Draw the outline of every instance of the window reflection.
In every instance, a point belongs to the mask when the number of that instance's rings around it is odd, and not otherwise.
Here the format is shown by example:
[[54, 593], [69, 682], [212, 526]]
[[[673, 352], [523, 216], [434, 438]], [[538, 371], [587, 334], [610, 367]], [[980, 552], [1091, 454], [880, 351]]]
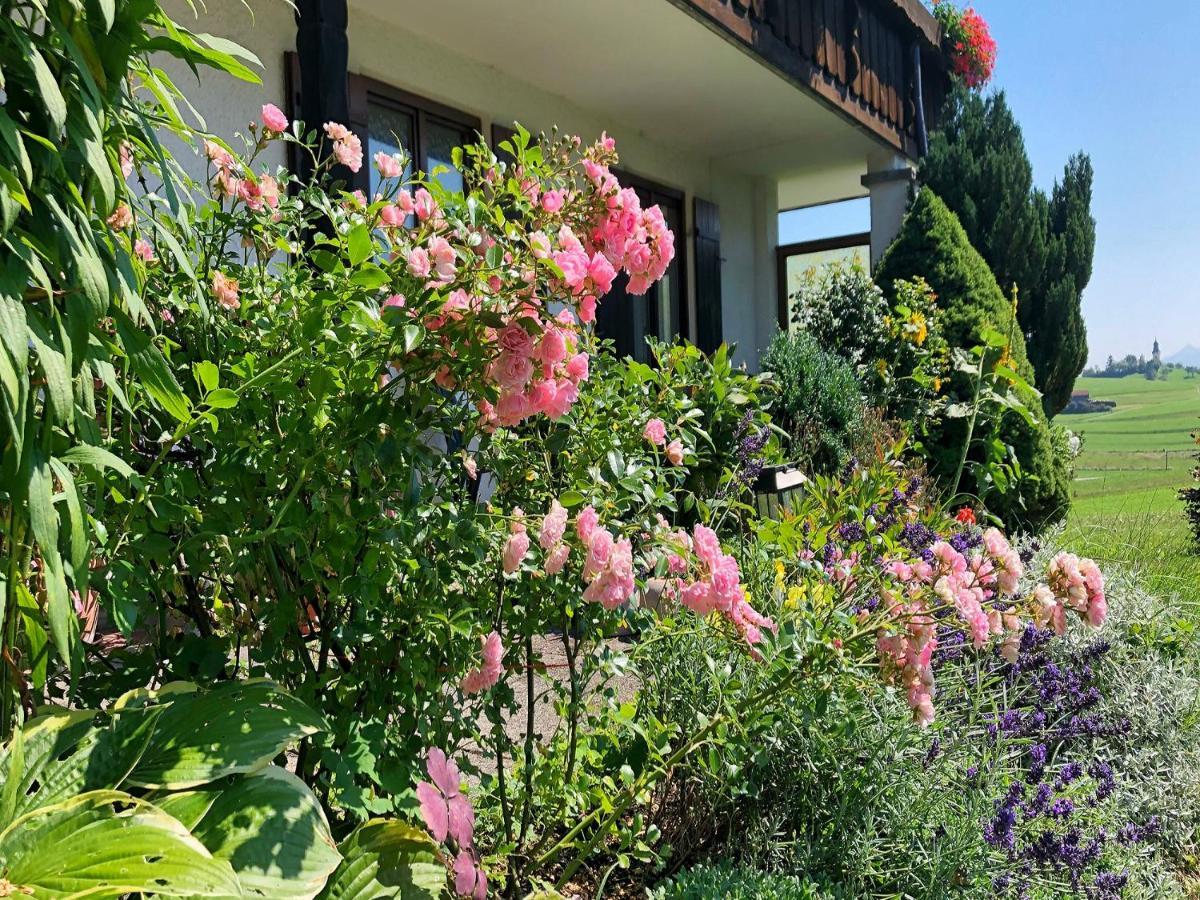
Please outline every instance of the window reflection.
[[[379, 103], [368, 103], [368, 135], [367, 160], [363, 163], [369, 169], [369, 197], [374, 197], [389, 187], [393, 179], [383, 179], [372, 161], [376, 153], [381, 152], [392, 155], [404, 152], [410, 157], [414, 156], [415, 132], [413, 116], [409, 113], [394, 109]], [[403, 174], [404, 180], [412, 176], [412, 166], [410, 161]]]

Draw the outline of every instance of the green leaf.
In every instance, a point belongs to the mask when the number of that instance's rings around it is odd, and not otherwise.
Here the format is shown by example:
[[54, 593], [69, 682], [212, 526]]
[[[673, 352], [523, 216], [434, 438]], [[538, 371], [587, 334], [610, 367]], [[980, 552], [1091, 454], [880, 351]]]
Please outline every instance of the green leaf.
[[96, 179], [96, 185], [100, 195], [101, 208], [106, 211], [113, 209], [116, 204], [116, 183], [111, 164], [105, 151], [101, 126], [94, 111], [85, 103], [78, 107], [82, 112], [78, 118], [80, 124], [74, 137], [82, 144], [83, 154], [89, 168]]
[[581, 504], [585, 501], [584, 495], [577, 491], [571, 490], [565, 492], [560, 496], [559, 500], [562, 506], [568, 509]]
[[27, 44], [28, 58], [49, 119], [55, 132], [61, 132], [66, 122], [67, 110], [65, 101], [56, 79], [43, 57], [35, 46]]
[[404, 352], [409, 353], [420, 343], [424, 333], [422, 326], [415, 324], [409, 324], [404, 327], [402, 333], [402, 341]]
[[348, 258], [351, 266], [357, 266], [365, 261], [371, 256], [373, 245], [369, 228], [366, 224], [359, 224], [348, 233], [347, 238]]
[[350, 276], [350, 282], [366, 289], [373, 290], [388, 284], [391, 280], [389, 275], [375, 264], [365, 263]]
[[230, 682], [199, 693], [193, 685], [172, 684], [156, 694], [144, 691], [131, 692], [118, 701], [118, 708], [154, 701], [169, 702], [157, 721], [155, 740], [131, 772], [127, 783], [146, 788], [181, 790], [196, 787], [228, 775], [252, 772], [262, 767], [287, 746], [324, 728], [324, 722], [309, 707], [267, 681]]
[[219, 385], [219, 369], [212, 361], [204, 360], [193, 364], [193, 374], [201, 391], [208, 392], [215, 390]]
[[177, 821], [146, 802], [119, 791], [95, 791], [34, 811], [15, 821], [0, 836], [0, 859], [4, 860], [5, 878], [20, 891], [30, 889], [36, 897], [78, 896], [86, 894], [90, 898], [118, 897], [133, 892], [170, 896], [240, 896], [241, 888], [228, 861], [216, 858]]
[[17, 761], [14, 755], [0, 750], [0, 775], [5, 783], [17, 784], [16, 801], [6, 815], [0, 815], [0, 828], [5, 827], [12, 819], [42, 807], [60, 803], [87, 791], [119, 788], [144, 751], [153, 734], [155, 721], [163, 707], [133, 710], [111, 717], [89, 710], [57, 710], [29, 721], [23, 729], [23, 760]]
[[239, 398], [238, 394], [233, 390], [225, 388], [220, 388], [210, 392], [204, 397], [204, 401], [210, 408], [217, 409], [225, 409], [235, 407]]
[[131, 369], [137, 374], [148, 393], [168, 413], [181, 422], [187, 422], [190, 418], [190, 404], [171, 371], [160, 351], [123, 311], [114, 310], [114, 318], [122, 345], [128, 357]]
[[83, 504], [72, 473], [60, 460], [51, 457], [50, 464], [52, 469], [62, 486], [62, 493], [68, 513], [66, 533], [70, 553], [69, 557], [77, 589], [81, 591], [85, 589], [86, 585], [89, 542], [89, 536], [83, 511]]
[[18, 167], [22, 183], [27, 185], [31, 183], [33, 179], [31, 161], [16, 124], [4, 109], [0, 107], [0, 138], [8, 147], [10, 152], [9, 159], [15, 161]]
[[27, 365], [28, 353], [28, 345], [25, 309], [20, 299], [4, 290], [0, 290], [0, 342], [7, 351], [17, 369], [23, 371]]
[[97, 470], [111, 469], [126, 478], [132, 478], [136, 473], [126, 462], [107, 450], [97, 446], [85, 444], [78, 444], [62, 453], [59, 457], [62, 461], [80, 465], [89, 466]]
[[53, 194], [47, 194], [42, 198], [60, 224], [64, 236], [71, 249], [69, 267], [93, 318], [99, 318], [106, 312], [110, 301], [110, 292], [107, 271], [95, 246], [90, 227], [85, 222], [82, 233], [66, 212], [61, 207]]
[[320, 805], [305, 782], [283, 769], [271, 765], [255, 775], [232, 779], [193, 829], [193, 833], [217, 859], [228, 860], [233, 866], [245, 894], [288, 900], [309, 900], [317, 895], [342, 860]]
[[74, 406], [69, 364], [63, 350], [56, 345], [56, 338], [52, 337], [38, 314], [34, 312], [29, 319], [28, 335], [38, 359], [38, 363], [46, 382], [46, 397], [49, 404], [51, 421], [56, 424], [68, 424], [72, 421]]
[[96, 0], [103, 20], [105, 34], [112, 30], [115, 17], [115, 0]]
[[446, 883], [446, 868], [439, 855], [438, 847], [429, 835], [403, 822], [373, 819], [357, 827], [339, 846], [343, 859], [320, 895], [321, 900], [373, 900], [377, 898], [398, 898], [402, 900], [433, 900], [442, 896]]

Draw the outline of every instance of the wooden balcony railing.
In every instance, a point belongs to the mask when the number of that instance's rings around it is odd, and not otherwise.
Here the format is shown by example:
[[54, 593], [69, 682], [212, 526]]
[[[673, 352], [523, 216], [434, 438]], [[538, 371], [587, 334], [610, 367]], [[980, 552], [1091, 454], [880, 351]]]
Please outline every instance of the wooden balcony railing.
[[768, 65], [805, 87], [821, 100], [895, 148], [915, 158], [924, 152], [924, 136], [931, 127], [949, 87], [946, 60], [939, 48], [939, 25], [918, 0], [672, 0], [675, 4], [700, 17], [731, 38], [747, 46]]

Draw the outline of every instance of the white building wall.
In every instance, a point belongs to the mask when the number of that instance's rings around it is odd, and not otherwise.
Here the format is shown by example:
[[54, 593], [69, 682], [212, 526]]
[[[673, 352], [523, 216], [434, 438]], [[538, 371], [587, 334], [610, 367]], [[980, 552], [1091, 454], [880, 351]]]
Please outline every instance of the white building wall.
[[[209, 33], [232, 40], [256, 55], [262, 61], [261, 84], [252, 84], [200, 67], [200, 82], [187, 66], [172, 58], [159, 58], [159, 63], [201, 117], [207, 131], [220, 136], [239, 150], [234, 134], [248, 134], [247, 124], [258, 119], [262, 105], [269, 102], [286, 111], [288, 107], [285, 84], [284, 53], [295, 48], [295, 22], [293, 8], [283, 0], [254, 0], [252, 12], [241, 0], [205, 0], [197, 18], [186, 0], [162, 0], [163, 9], [181, 26], [197, 33]], [[206, 162], [198, 149], [184, 148], [178, 141], [168, 140], [167, 145], [188, 174], [199, 183], [205, 176]], [[286, 162], [284, 145], [276, 143], [259, 156], [263, 168], [273, 170]], [[181, 112], [187, 116], [187, 107], [181, 103]]]
[[[777, 242], [777, 183], [749, 176], [707, 158], [652, 140], [640, 131], [582, 107], [546, 86], [531, 85], [514, 75], [477, 62], [369, 15], [351, 5], [348, 30], [350, 70], [478, 116], [485, 137], [493, 122], [508, 125], [517, 120], [534, 132], [556, 126], [590, 140], [605, 130], [616, 139], [622, 168], [685, 193], [686, 233], [675, 237], [686, 244], [689, 321], [695, 321], [692, 201], [697, 196], [717, 203], [720, 209], [724, 338], [738, 347], [735, 358], [753, 367], [774, 330], [776, 317], [774, 248]], [[287, 111], [284, 55], [295, 48], [295, 13], [284, 0], [255, 0], [252, 13], [238, 0], [209, 0], [197, 20], [184, 0], [163, 0], [168, 12], [187, 28], [230, 38], [257, 55], [263, 64], [262, 85], [247, 84], [218, 73], [202, 71], [199, 86], [188, 68], [169, 59], [162, 64], [200, 115], [209, 131], [228, 139], [257, 119], [262, 103], [271, 102]], [[171, 147], [193, 179], [202, 180], [206, 169], [203, 157], [176, 144]], [[286, 163], [283, 145], [273, 146], [259, 160], [270, 169]]]

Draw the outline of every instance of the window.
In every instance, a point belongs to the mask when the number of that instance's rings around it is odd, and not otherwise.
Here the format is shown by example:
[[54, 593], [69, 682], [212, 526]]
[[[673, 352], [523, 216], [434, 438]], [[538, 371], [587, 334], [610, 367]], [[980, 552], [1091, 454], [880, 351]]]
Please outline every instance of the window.
[[[429, 173], [440, 166], [448, 170], [438, 175], [438, 180], [449, 190], [462, 190], [462, 176], [453, 167], [451, 155], [453, 148], [475, 142], [481, 126], [479, 118], [362, 76], [351, 75], [349, 79], [351, 117], [363, 140], [365, 160], [357, 186], [374, 196], [384, 185], [377, 170], [369, 163], [377, 152], [396, 153], [403, 147], [419, 170]], [[413, 175], [411, 163], [404, 176]]]
[[596, 330], [601, 337], [613, 339], [617, 354], [649, 363], [649, 353], [646, 343], [647, 336], [667, 341], [678, 335], [688, 336], [687, 305], [684, 281], [686, 240], [682, 193], [618, 170], [617, 176], [622, 185], [635, 190], [643, 207], [658, 205], [675, 237], [675, 256], [663, 277], [642, 296], [634, 296], [626, 293], [627, 277], [623, 274], [616, 280], [610, 293], [598, 306]]

